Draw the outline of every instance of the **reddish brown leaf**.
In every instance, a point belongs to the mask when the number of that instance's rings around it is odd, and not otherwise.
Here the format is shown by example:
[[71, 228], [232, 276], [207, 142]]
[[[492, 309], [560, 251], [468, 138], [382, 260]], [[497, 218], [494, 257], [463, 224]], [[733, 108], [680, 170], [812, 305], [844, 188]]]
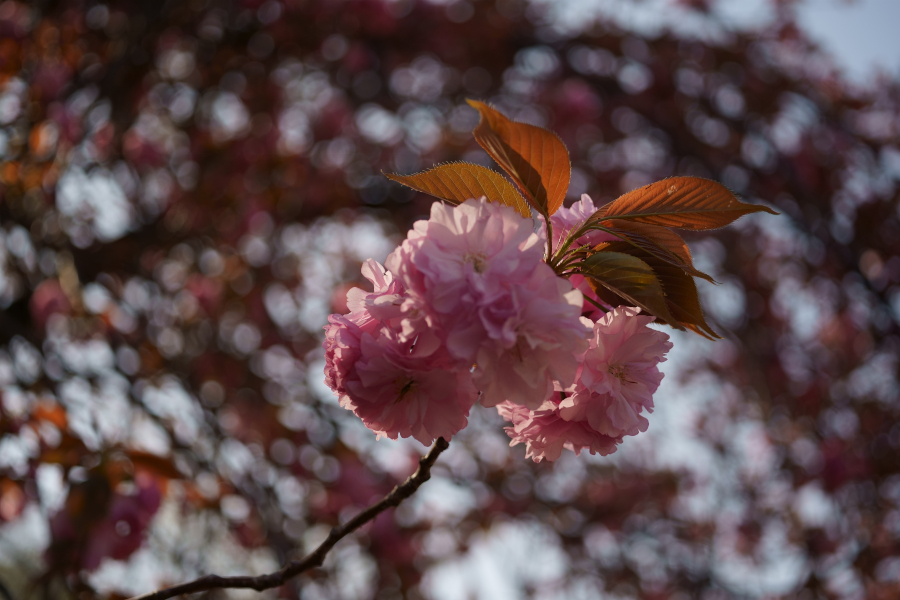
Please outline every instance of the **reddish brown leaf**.
[[[581, 269], [593, 286], [599, 285], [620, 296], [631, 304], [640, 308], [676, 328], [681, 329], [677, 321], [670, 313], [667, 306], [663, 289], [659, 280], [647, 263], [636, 257], [621, 252], [601, 251], [590, 256], [581, 264]], [[615, 242], [615, 244], [629, 246], [624, 242]]]
[[611, 291], [598, 282], [591, 279], [587, 279], [591, 288], [600, 301], [614, 308], [620, 306], [633, 306], [634, 303]]
[[696, 286], [691, 276], [686, 273], [683, 268], [626, 242], [616, 241], [604, 245], [606, 251], [619, 252], [634, 256], [639, 259], [651, 268], [661, 284], [665, 297], [665, 303], [671, 314], [677, 322], [685, 328], [709, 339], [721, 339], [719, 335], [706, 322], [700, 302]]
[[487, 197], [489, 201], [497, 202], [514, 208], [525, 217], [530, 217], [531, 213], [525, 201], [512, 185], [500, 174], [480, 165], [459, 162], [444, 164], [423, 172], [411, 175], [384, 174], [390, 179], [417, 190], [457, 204], [473, 198]]
[[727, 225], [743, 215], [758, 212], [778, 213], [766, 206], [746, 204], [738, 200], [732, 192], [718, 182], [696, 177], [672, 177], [640, 188], [621, 196], [595, 213], [594, 220], [605, 219], [628, 220], [667, 227], [677, 227], [692, 230], [714, 229]]
[[673, 316], [686, 328], [702, 336], [713, 340], [722, 338], [706, 322], [694, 280], [682, 270], [667, 263], [660, 261], [651, 265], [662, 283], [666, 296], [666, 302]]
[[689, 248], [682, 237], [668, 228], [631, 221], [621, 220], [602, 221], [600, 225], [615, 235], [662, 260], [679, 267], [692, 276], [702, 278], [712, 283], [716, 283], [709, 275], [694, 268]]
[[512, 121], [498, 111], [479, 101], [468, 100], [469, 104], [480, 113], [481, 118], [473, 133], [476, 140], [484, 149], [506, 172], [518, 186], [529, 201], [541, 214], [552, 215], [562, 205], [567, 193], [571, 172], [571, 168], [568, 151], [562, 141], [552, 132], [537, 126]]

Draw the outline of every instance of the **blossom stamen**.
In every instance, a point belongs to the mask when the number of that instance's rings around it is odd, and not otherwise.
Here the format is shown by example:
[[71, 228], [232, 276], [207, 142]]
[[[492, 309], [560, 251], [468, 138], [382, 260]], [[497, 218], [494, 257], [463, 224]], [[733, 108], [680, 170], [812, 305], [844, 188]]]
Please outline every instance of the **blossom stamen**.
[[633, 384], [637, 382], [635, 382], [630, 380], [626, 378], [627, 372], [627, 365], [617, 365], [613, 364], [615, 365], [610, 365], [607, 372], [612, 376], [620, 381], [620, 382]]
[[482, 253], [468, 253], [464, 255], [463, 259], [465, 263], [472, 264], [474, 271], [479, 274], [484, 273], [487, 269], [487, 257]]
[[417, 386], [417, 382], [412, 379], [408, 379], [404, 383], [402, 379], [397, 381], [398, 384], [403, 383], [402, 387], [401, 387], [397, 398], [394, 403], [395, 404], [402, 402], [413, 390]]

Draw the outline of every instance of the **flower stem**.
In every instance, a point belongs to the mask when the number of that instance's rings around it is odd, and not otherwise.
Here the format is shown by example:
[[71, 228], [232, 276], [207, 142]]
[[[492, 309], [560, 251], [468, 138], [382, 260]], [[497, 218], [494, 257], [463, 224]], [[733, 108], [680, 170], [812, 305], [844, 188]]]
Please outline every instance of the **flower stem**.
[[549, 215], [545, 215], [544, 219], [546, 224], [547, 232], [547, 241], [546, 262], [551, 262], [553, 258], [553, 238], [552, 223]]

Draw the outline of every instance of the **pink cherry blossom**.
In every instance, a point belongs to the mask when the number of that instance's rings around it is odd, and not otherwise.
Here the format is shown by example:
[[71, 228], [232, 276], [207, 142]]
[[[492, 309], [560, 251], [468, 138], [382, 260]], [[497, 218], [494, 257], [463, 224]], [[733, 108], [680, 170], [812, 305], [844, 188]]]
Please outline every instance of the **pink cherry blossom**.
[[553, 393], [554, 381], [565, 387], [575, 380], [578, 364], [578, 356], [588, 347], [586, 338], [590, 330], [589, 322], [581, 319], [582, 295], [565, 280], [556, 276], [548, 266], [540, 262], [527, 280], [512, 288], [509, 299], [503, 302], [502, 311], [493, 306], [483, 307], [478, 314], [488, 336], [479, 346], [474, 374], [475, 385], [482, 391], [481, 405], [491, 407], [505, 400], [535, 409]]
[[349, 377], [343, 382], [345, 392], [340, 398], [341, 406], [353, 411], [368, 427], [379, 435], [394, 439], [401, 437], [412, 437], [424, 444], [429, 444], [439, 437], [449, 438], [467, 425], [468, 412], [478, 398], [468, 369], [460, 369], [452, 361], [433, 355], [423, 359], [412, 356], [405, 349], [383, 334], [376, 338], [365, 332], [361, 338], [359, 356]]
[[[581, 226], [591, 216], [596, 212], [597, 208], [590, 197], [586, 194], [582, 194], [581, 199], [568, 207], [562, 207], [550, 217], [553, 230], [553, 244], [554, 252], [561, 245], [571, 230]], [[615, 241], [617, 237], [602, 231], [592, 230], [577, 239], [570, 247], [578, 247], [586, 244], [594, 246], [606, 241]], [[546, 226], [542, 216], [540, 219], [540, 228], [538, 233], [542, 239], [546, 240]]]
[[[336, 396], [341, 397], [346, 393], [344, 383], [352, 373], [360, 354], [361, 337], [364, 332], [358, 325], [345, 316], [334, 314], [328, 317], [329, 325], [325, 326], [326, 335], [323, 344], [325, 351], [325, 383], [333, 391]], [[378, 325], [374, 320], [369, 323]]]
[[346, 317], [365, 331], [370, 332], [377, 328], [378, 324], [402, 317], [401, 308], [404, 298], [404, 289], [401, 283], [395, 279], [391, 273], [385, 270], [383, 266], [373, 259], [369, 259], [362, 265], [361, 272], [373, 285], [373, 292], [367, 292], [360, 288], [353, 288], [347, 292], [347, 305], [350, 312]]
[[[469, 410], [478, 398], [485, 407], [505, 403], [517, 406], [518, 424], [535, 409], [527, 429], [515, 430], [535, 448], [532, 456], [556, 456], [567, 443], [574, 449], [590, 448], [594, 452], [611, 452], [616, 438], [646, 429], [646, 420], [639, 412], [652, 409], [652, 395], [662, 378], [656, 366], [669, 346], [666, 335], [646, 328], [651, 317], [638, 317], [635, 309], [617, 309], [594, 324], [583, 317], [583, 294], [543, 262], [543, 247], [530, 222], [508, 207], [480, 199], [457, 206], [434, 204], [429, 221], [420, 221], [386, 261], [387, 269], [371, 259], [363, 265], [363, 273], [373, 286], [372, 293], [357, 289], [348, 292], [349, 315], [331, 315], [325, 336], [326, 381], [344, 407], [356, 413], [372, 431], [390, 438], [413, 437], [427, 444], [436, 437], [450, 437], [466, 425]], [[594, 210], [588, 197], [564, 213], [561, 228], [576, 226]], [[555, 389], [571, 394], [561, 402], [553, 397]]]
[[564, 448], [573, 451], [578, 456], [582, 450], [587, 450], [592, 454], [608, 455], [615, 452], [617, 444], [622, 442], [621, 437], [613, 437], [597, 432], [585, 421], [568, 421], [563, 419], [560, 414], [558, 401], [552, 399], [544, 402], [538, 409], [533, 411], [523, 406], [508, 402], [497, 404], [498, 413], [506, 420], [511, 422], [512, 426], [504, 428], [512, 439], [510, 446], [526, 443], [526, 458], [531, 458], [536, 462], [540, 462], [544, 459], [556, 461]]
[[325, 351], [325, 381], [339, 399], [340, 405], [354, 412], [376, 434], [390, 438], [411, 437], [428, 444], [438, 437], [449, 438], [466, 425], [469, 410], [478, 398], [472, 382], [470, 365], [454, 360], [446, 351], [441, 331], [429, 318], [410, 316], [409, 295], [401, 282], [374, 260], [367, 260], [361, 272], [374, 285], [372, 293], [357, 288], [348, 293], [349, 315], [330, 315], [323, 344]]
[[437, 437], [449, 438], [466, 425], [468, 412], [478, 398], [468, 369], [461, 369], [448, 357], [434, 353], [423, 358], [415, 355], [410, 345], [400, 342], [393, 329], [380, 323], [374, 334], [364, 331], [346, 316], [330, 315], [324, 345], [326, 352], [325, 382], [338, 397], [341, 406], [352, 411], [376, 434], [394, 439], [401, 437], [412, 437], [427, 445]]
[[395, 281], [401, 282], [406, 292], [399, 307], [401, 318], [396, 334], [400, 341], [407, 343], [416, 341], [417, 354], [424, 355], [434, 351], [443, 343], [444, 331], [439, 322], [438, 316], [429, 303], [425, 278], [418, 270], [412, 259], [421, 247], [424, 236], [419, 230], [423, 228], [420, 221], [408, 234], [408, 238], [387, 258], [386, 265]]
[[408, 291], [402, 310], [409, 320], [404, 320], [404, 336], [407, 329], [432, 330], [440, 330], [449, 353], [465, 369], [477, 363], [474, 375], [476, 386], [483, 392], [482, 403], [488, 407], [507, 399], [535, 408], [552, 393], [554, 379], [568, 385], [573, 381], [577, 365], [576, 355], [584, 351], [589, 330], [579, 321], [582, 305], [582, 296], [542, 262], [543, 246], [533, 231], [533, 223], [510, 208], [483, 200], [469, 200], [458, 207], [434, 204], [430, 220], [418, 222], [403, 244], [386, 261], [387, 266]]
[[456, 207], [439, 203], [432, 204], [430, 220], [417, 222], [406, 240], [386, 261], [387, 268], [400, 279], [413, 296], [421, 296], [434, 311], [443, 315], [457, 315], [461, 304], [479, 302], [503, 293], [508, 283], [525, 279], [542, 259], [543, 251], [539, 238], [533, 233], [533, 222], [521, 216], [512, 208], [481, 199], [468, 201]]
[[566, 390], [571, 395], [560, 403], [560, 414], [566, 421], [586, 421], [596, 432], [615, 437], [636, 434], [647, 429], [648, 421], [641, 413], [644, 409], [652, 413], [653, 405], [652, 395], [657, 389], [663, 377], [657, 365], [665, 360], [665, 354], [672, 347], [668, 334], [647, 327], [654, 317], [639, 315], [640, 309], [632, 307], [618, 307], [595, 323], [589, 348], [586, 352], [575, 384]]
[[372, 259], [368, 259], [361, 268], [361, 272], [373, 285], [373, 292], [367, 292], [359, 288], [353, 288], [347, 294], [347, 303], [350, 313], [346, 315], [333, 314], [328, 317], [329, 324], [325, 328], [326, 334], [324, 342], [326, 364], [325, 371], [325, 383], [339, 396], [345, 394], [344, 382], [351, 373], [360, 354], [360, 344], [362, 335], [366, 333], [377, 336], [384, 330], [395, 338], [402, 338], [397, 330], [402, 327], [403, 320], [402, 305], [405, 298], [404, 288], [384, 267]]

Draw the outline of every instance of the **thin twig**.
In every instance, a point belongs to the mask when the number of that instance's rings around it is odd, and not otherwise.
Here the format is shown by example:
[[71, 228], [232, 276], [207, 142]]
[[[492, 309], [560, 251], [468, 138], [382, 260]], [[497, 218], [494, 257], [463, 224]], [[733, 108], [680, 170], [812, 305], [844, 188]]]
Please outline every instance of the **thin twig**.
[[416, 472], [403, 483], [397, 486], [381, 500], [365, 509], [345, 524], [332, 528], [326, 539], [311, 553], [302, 559], [289, 562], [281, 569], [272, 573], [256, 576], [240, 576], [224, 577], [216, 575], [208, 575], [190, 582], [163, 589], [131, 599], [132, 600], [165, 600], [176, 596], [215, 589], [232, 588], [247, 588], [259, 591], [278, 587], [299, 574], [322, 565], [327, 554], [340, 540], [377, 516], [389, 507], [396, 507], [405, 499], [411, 496], [431, 476], [431, 469], [441, 452], [448, 448], [449, 442], [439, 437], [429, 452], [419, 460], [419, 466]]

